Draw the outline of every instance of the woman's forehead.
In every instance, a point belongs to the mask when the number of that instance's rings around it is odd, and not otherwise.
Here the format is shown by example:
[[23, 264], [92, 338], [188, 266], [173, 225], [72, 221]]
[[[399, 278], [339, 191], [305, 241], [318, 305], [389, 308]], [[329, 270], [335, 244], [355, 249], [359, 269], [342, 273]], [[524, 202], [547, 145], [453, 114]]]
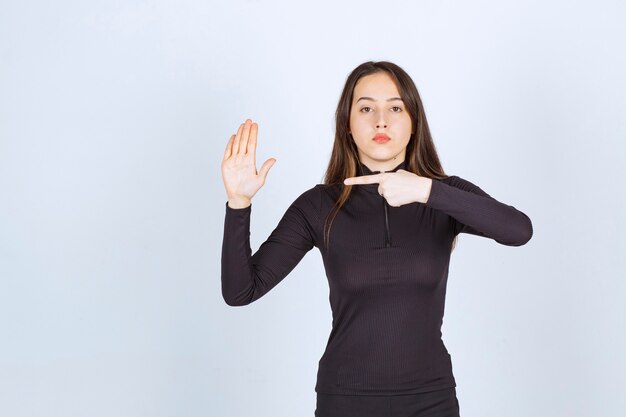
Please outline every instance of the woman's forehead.
[[373, 101], [390, 101], [400, 99], [400, 95], [396, 85], [390, 77], [385, 74], [385, 76], [373, 77], [378, 74], [374, 74], [362, 78], [356, 83], [353, 96], [355, 102], [359, 101], [362, 99]]

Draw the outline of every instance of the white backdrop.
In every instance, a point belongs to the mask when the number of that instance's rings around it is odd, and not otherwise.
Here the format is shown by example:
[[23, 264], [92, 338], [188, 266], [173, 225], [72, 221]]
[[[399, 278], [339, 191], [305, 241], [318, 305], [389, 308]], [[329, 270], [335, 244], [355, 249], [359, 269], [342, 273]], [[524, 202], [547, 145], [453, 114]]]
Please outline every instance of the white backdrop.
[[283, 282], [255, 303], [244, 307], [228, 307], [221, 297], [220, 260], [226, 196], [219, 167], [227, 139], [248, 116], [259, 123], [258, 168], [269, 156], [278, 159], [253, 201], [251, 244], [256, 251], [296, 196], [322, 180], [333, 141], [333, 115], [345, 78], [354, 67], [367, 60], [389, 60], [403, 67], [418, 85], [445, 173], [469, 179], [497, 199], [523, 211], [533, 220], [534, 238], [523, 247], [507, 247], [485, 238], [461, 234], [451, 261], [443, 333], [452, 358], [462, 416], [557, 417], [622, 416], [626, 407], [625, 262], [626, 62], [624, 51], [626, 7], [621, 1], [350, 1], [342, 2], [232, 1], [1, 1], [0, 10], [0, 416], [178, 416], [313, 416], [315, 375], [332, 324], [327, 282], [318, 249], [311, 251]]

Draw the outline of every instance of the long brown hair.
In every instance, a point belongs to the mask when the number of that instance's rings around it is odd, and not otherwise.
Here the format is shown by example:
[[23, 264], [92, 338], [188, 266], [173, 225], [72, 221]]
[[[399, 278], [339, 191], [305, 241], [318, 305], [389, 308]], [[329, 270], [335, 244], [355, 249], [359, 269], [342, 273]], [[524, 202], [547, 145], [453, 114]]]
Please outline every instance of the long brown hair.
[[[363, 77], [374, 73], [385, 72], [390, 76], [395, 83], [412, 121], [412, 133], [406, 149], [406, 170], [422, 176], [434, 179], [442, 179], [448, 177], [444, 172], [433, 142], [420, 96], [418, 91], [412, 79], [402, 68], [395, 64], [387, 61], [369, 61], [359, 65], [348, 76], [339, 100], [335, 114], [336, 131], [334, 143], [329, 163], [324, 176], [323, 184], [329, 185], [338, 184], [342, 185], [342, 190], [333, 208], [327, 217], [324, 224], [324, 242], [327, 250], [330, 238], [330, 230], [333, 220], [350, 195], [352, 186], [343, 184], [343, 179], [357, 175], [359, 162], [357, 147], [349, 132], [349, 123], [351, 107], [355, 85]], [[451, 251], [456, 245], [456, 236], [451, 245]]]

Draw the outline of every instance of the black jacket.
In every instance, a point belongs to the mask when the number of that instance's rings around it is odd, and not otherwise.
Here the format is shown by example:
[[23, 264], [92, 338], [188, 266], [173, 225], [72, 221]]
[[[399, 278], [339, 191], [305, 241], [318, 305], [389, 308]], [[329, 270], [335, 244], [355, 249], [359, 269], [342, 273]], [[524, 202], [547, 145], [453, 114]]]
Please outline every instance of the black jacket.
[[[333, 322], [325, 351], [319, 362], [316, 388], [317, 393], [384, 395], [410, 394], [456, 386], [449, 354], [441, 338], [441, 331], [452, 239], [461, 232], [491, 238], [502, 245], [519, 246], [529, 241], [533, 232], [531, 220], [526, 214], [491, 197], [477, 186], [457, 176], [434, 180], [427, 203], [412, 203], [397, 207], [389, 206], [377, 190], [378, 184], [355, 185], [349, 198], [333, 222], [328, 253], [324, 250], [323, 231], [324, 220], [339, 195], [343, 184], [325, 185], [319, 183], [296, 198], [265, 242], [252, 255], [249, 241], [251, 206], [241, 209], [226, 208], [222, 252], [222, 296], [229, 306], [242, 306], [259, 299], [289, 274], [309, 250], [316, 246], [321, 253], [329, 285]], [[361, 163], [357, 176], [374, 173]], [[406, 168], [404, 161], [390, 171]]]

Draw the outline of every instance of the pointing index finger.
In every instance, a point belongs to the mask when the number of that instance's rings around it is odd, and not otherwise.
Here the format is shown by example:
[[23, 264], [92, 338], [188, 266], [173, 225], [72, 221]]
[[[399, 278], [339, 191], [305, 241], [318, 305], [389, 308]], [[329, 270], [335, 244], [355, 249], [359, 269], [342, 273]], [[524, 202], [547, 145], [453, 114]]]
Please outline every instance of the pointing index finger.
[[343, 180], [345, 185], [366, 184], [376, 183], [380, 182], [381, 174], [374, 174], [372, 175], [366, 175], [354, 177], [350, 177]]

